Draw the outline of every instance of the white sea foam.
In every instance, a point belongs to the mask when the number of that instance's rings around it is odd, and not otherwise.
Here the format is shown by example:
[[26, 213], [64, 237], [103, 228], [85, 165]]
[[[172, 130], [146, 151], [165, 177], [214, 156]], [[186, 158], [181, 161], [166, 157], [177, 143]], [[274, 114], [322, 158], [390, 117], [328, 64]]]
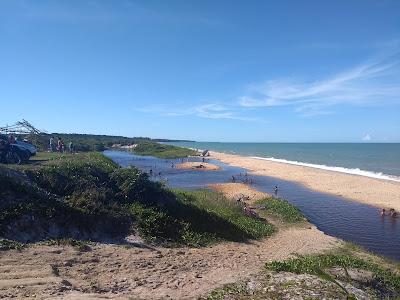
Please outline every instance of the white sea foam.
[[363, 176], [372, 178], [388, 180], [393, 181], [400, 182], [400, 178], [395, 176], [389, 175], [384, 174], [380, 172], [374, 172], [370, 171], [362, 170], [358, 168], [348, 168], [332, 166], [321, 165], [301, 162], [295, 161], [291, 161], [283, 159], [279, 159], [271, 157], [269, 158], [252, 156], [252, 158], [277, 162], [295, 165], [308, 167], [325, 170], [337, 172], [349, 174]]

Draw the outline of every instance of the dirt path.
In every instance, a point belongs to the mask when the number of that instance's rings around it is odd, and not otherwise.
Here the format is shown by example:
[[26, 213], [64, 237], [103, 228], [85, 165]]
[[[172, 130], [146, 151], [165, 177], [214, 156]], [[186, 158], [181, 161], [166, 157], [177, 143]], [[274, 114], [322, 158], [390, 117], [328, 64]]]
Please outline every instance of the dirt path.
[[228, 242], [205, 248], [181, 248], [177, 249], [159, 248], [138, 248], [106, 244], [93, 245], [90, 252], [80, 252], [71, 247], [48, 246], [40, 245], [30, 247], [21, 251], [13, 250], [0, 252], [0, 298], [13, 296], [46, 299], [53, 299], [106, 298], [115, 298], [156, 299], [165, 298], [192, 299], [204, 294], [221, 285], [239, 280], [259, 271], [266, 261], [284, 259], [295, 253], [301, 254], [319, 252], [339, 246], [341, 241], [324, 234], [313, 226], [291, 227], [279, 230], [274, 236], [264, 240], [245, 243]]

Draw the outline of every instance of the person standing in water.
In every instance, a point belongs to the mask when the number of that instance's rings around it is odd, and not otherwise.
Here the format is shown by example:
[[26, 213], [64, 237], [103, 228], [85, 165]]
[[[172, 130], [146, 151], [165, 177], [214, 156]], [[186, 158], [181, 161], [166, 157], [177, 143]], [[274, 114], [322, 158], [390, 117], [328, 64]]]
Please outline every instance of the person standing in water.
[[274, 193], [276, 197], [278, 193], [278, 188], [276, 185], [274, 188]]

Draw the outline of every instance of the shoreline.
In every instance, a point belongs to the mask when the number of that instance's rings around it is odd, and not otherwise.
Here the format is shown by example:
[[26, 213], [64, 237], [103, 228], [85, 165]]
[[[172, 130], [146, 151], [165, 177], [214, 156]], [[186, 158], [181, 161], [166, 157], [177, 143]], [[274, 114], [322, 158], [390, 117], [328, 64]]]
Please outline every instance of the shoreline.
[[279, 161], [274, 161], [266, 159], [230, 154], [220, 152], [210, 151], [210, 158], [215, 159], [230, 165], [247, 169], [255, 175], [267, 176], [289, 181], [295, 182], [315, 191], [321, 192], [343, 197], [351, 200], [381, 208], [393, 208], [400, 212], [400, 182], [374, 178], [358, 175], [339, 172], [302, 165], [291, 164]]

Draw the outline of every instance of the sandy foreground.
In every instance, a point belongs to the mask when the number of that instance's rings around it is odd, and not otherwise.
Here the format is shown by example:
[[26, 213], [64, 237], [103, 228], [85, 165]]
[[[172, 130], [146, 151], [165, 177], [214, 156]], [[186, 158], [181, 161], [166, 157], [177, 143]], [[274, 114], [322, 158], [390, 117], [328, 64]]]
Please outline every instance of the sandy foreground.
[[[50, 246], [38, 245], [26, 248], [21, 251], [12, 250], [0, 252], [0, 298], [15, 297], [19, 298], [54, 299], [139, 299], [195, 299], [226, 283], [232, 283], [259, 272], [267, 261], [287, 259], [295, 254], [304, 254], [317, 253], [339, 247], [342, 243], [339, 239], [326, 235], [311, 224], [306, 223], [300, 226], [279, 228], [277, 233], [271, 237], [258, 241], [250, 241], [246, 243], [226, 242], [204, 248], [183, 248], [173, 249], [158, 247], [128, 247], [123, 245], [95, 244], [90, 252], [80, 252], [71, 247]], [[247, 186], [237, 183], [220, 185], [216, 188], [228, 196], [235, 196], [231, 191], [251, 196], [250, 202], [265, 196]]]
[[202, 162], [184, 162], [186, 163], [181, 163], [176, 165], [176, 168], [181, 169], [187, 169], [206, 170], [220, 170], [220, 167], [216, 165], [210, 163]]
[[296, 182], [316, 191], [332, 194], [381, 208], [393, 208], [400, 212], [400, 182], [389, 181], [342, 173], [300, 166], [236, 155], [221, 153], [212, 151], [210, 157], [231, 165], [248, 169], [254, 174], [274, 177], [285, 180]]

